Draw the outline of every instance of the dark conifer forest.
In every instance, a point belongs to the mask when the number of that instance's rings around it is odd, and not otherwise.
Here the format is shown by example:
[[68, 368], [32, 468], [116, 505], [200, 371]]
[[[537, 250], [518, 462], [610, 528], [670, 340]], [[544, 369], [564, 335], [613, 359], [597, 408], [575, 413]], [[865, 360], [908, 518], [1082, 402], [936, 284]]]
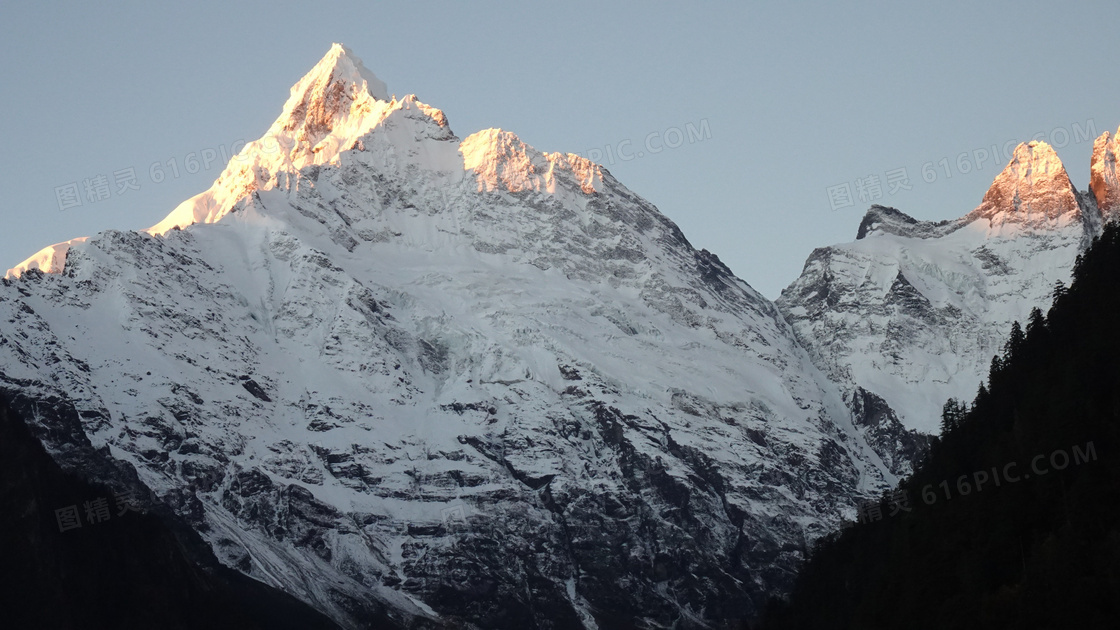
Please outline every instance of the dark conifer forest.
[[994, 358], [988, 380], [971, 403], [950, 400], [945, 404], [941, 434], [916, 472], [878, 502], [860, 507], [860, 522], [822, 539], [810, 556], [789, 599], [771, 601], [763, 628], [1113, 628], [1120, 617], [1120, 400], [1120, 228], [1110, 224], [1077, 263], [1070, 288], [1056, 286], [1054, 304], [1045, 316], [1036, 309], [1024, 326], [1014, 325], [1002, 355]]

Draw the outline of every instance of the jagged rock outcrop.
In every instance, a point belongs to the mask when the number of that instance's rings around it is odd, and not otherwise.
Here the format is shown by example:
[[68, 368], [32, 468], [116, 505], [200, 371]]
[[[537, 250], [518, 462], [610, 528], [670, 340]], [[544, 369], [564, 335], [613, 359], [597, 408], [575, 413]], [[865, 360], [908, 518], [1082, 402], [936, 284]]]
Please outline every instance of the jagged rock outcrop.
[[1062, 162], [1051, 146], [1039, 140], [1017, 145], [1009, 164], [995, 179], [978, 208], [964, 218], [964, 223], [986, 218], [989, 230], [999, 230], [1005, 223], [1037, 229], [1052, 229], [1083, 222], [1083, 203], [1078, 192], [1071, 182]]
[[1107, 131], [1094, 141], [1093, 152], [1091, 162], [1090, 189], [1096, 205], [1105, 221], [1113, 220], [1120, 216], [1120, 179], [1118, 179], [1116, 166], [1117, 156], [1120, 151], [1120, 137]]

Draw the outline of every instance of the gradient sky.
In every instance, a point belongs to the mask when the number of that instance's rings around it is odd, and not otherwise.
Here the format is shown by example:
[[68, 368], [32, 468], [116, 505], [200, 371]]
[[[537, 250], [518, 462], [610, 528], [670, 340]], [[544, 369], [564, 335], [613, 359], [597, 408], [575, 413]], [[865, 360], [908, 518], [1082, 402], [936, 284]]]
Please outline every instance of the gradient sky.
[[[600, 2], [271, 2], [116, 3], [112, 9], [79, 3], [0, 4], [0, 135], [5, 149], [0, 153], [0, 270], [12, 266], [47, 244], [108, 229], [143, 229], [156, 223], [183, 200], [206, 189], [224, 167], [220, 158], [187, 173], [187, 157], [227, 153], [237, 141], [259, 138], [280, 112], [290, 87], [338, 41], [347, 44], [397, 97], [409, 93], [443, 110], [460, 138], [487, 127], [507, 128], [538, 149], [596, 156], [617, 178], [679, 224], [694, 246], [715, 252], [737, 274], [772, 299], [797, 276], [812, 248], [852, 240], [867, 205], [881, 202], [923, 219], [956, 218], [973, 209], [1008, 158], [991, 156], [1033, 137], [1054, 143], [1077, 188], [1086, 189], [1093, 136], [1120, 126], [1120, 84], [1114, 76], [1120, 2], [1094, 2], [599, 3]], [[60, 211], [55, 188], [105, 175], [133, 167], [140, 188]], [[911, 189], [889, 190], [887, 172], [906, 169]], [[882, 192], [866, 185], [867, 202], [858, 200], [858, 181], [878, 176]], [[689, 127], [709, 133], [669, 149]], [[828, 191], [846, 183], [853, 194], [851, 206]], [[153, 163], [165, 180], [152, 182]]]

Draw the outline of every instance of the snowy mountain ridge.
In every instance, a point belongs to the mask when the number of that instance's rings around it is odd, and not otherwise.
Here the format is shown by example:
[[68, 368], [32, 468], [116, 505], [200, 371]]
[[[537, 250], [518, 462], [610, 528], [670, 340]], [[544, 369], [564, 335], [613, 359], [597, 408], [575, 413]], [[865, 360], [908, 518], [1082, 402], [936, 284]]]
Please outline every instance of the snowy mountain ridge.
[[906, 428], [937, 434], [942, 404], [950, 397], [970, 401], [987, 374], [992, 356], [1000, 353], [1013, 321], [1025, 322], [1032, 307], [1048, 308], [1056, 282], [1068, 282], [1075, 259], [1116, 213], [1115, 140], [1106, 132], [1094, 145], [1091, 195], [1076, 190], [1055, 151], [1043, 141], [1020, 144], [977, 208], [957, 221], [920, 222], [892, 208], [873, 206], [861, 221], [855, 242], [814, 250], [800, 277], [784, 290], [776, 302], [819, 367], [841, 386], [850, 405], [869, 393], [883, 399]]
[[60, 464], [115, 486], [142, 483], [151, 509], [173, 514], [205, 537], [223, 563], [294, 595], [351, 628], [373, 612], [394, 617], [402, 627], [710, 627], [753, 618], [769, 594], [786, 589], [808, 543], [854, 515], [854, 502], [892, 485], [911, 457], [888, 422], [871, 430], [854, 422], [839, 389], [816, 368], [777, 309], [707, 251], [694, 249], [675, 225], [599, 166], [572, 154], [541, 153], [504, 131], [487, 129], [460, 141], [441, 112], [409, 96], [397, 102], [351, 52], [338, 45], [296, 85], [277, 123], [232, 161], [210, 190], [185, 202], [147, 232], [112, 231], [50, 247], [10, 272], [0, 292], [0, 392], [34, 416], [37, 433]]

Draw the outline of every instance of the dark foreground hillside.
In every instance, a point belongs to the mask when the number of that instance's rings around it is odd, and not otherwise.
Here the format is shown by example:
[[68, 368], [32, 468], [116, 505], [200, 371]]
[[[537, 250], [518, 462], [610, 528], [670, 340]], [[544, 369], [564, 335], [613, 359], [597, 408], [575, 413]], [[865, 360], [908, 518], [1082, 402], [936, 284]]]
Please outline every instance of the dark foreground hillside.
[[[162, 518], [127, 508], [129, 500], [119, 501], [109, 489], [88, 483], [61, 470], [6, 400], [0, 399], [0, 617], [3, 628], [93, 629], [102, 628], [326, 629], [338, 627], [332, 621], [290, 596], [220, 565], [200, 538], [190, 530], [170, 525]], [[371, 628], [391, 627], [377, 622]]]
[[1045, 317], [1036, 311], [1024, 329], [1013, 328], [1003, 356], [994, 360], [987, 389], [982, 386], [971, 406], [947, 404], [943, 435], [932, 447], [926, 462], [900, 488], [901, 493], [861, 507], [861, 522], [823, 540], [804, 567], [790, 600], [771, 603], [764, 623], [767, 630], [793, 628], [1120, 628], [1120, 313], [1120, 230], [1113, 224], [1077, 263], [1071, 288], [1056, 287], [1057, 302]]

